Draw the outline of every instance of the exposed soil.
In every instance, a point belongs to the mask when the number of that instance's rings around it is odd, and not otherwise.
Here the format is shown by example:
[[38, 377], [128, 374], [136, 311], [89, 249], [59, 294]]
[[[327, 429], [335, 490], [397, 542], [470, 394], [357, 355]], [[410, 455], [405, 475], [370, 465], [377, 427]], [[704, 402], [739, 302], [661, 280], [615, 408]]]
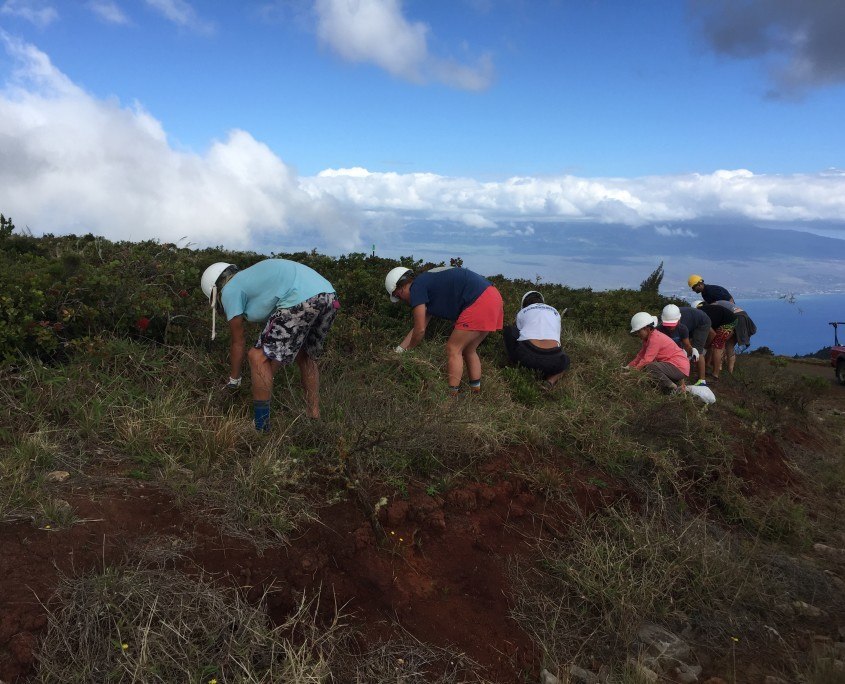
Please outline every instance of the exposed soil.
[[[548, 501], [508, 473], [513, 459], [527, 459], [529, 455], [517, 452], [492, 460], [480, 470], [477, 481], [464, 481], [441, 495], [411, 487], [405, 497], [394, 498], [378, 512], [377, 524], [351, 499], [320, 510], [319, 520], [307, 527], [287, 545], [259, 551], [247, 541], [226, 535], [194, 509], [179, 507], [166, 489], [111, 475], [99, 478], [76, 476], [56, 487], [56, 495], [69, 502], [79, 521], [64, 529], [38, 529], [30, 521], [0, 524], [0, 681], [25, 680], [34, 670], [34, 653], [46, 626], [46, 606], [62, 574], [83, 572], [121, 563], [140, 548], [170, 543], [185, 551], [184, 570], [199, 567], [242, 589], [254, 601], [268, 591], [268, 608], [272, 620], [283, 621], [303, 590], [333, 597], [326, 609], [345, 604], [366, 645], [408, 634], [431, 645], [458, 649], [480, 664], [488, 678], [503, 683], [537, 679], [539, 655], [529, 636], [509, 617], [510, 594], [507, 567], [510, 560], [527, 553], [538, 536], [563, 536], [574, 509]], [[799, 486], [780, 440], [762, 434], [738, 448], [737, 471], [755, 491], [773, 492]], [[630, 494], [605, 474], [578, 468], [560, 458], [558, 480], [568, 483], [574, 505], [588, 513]], [[799, 446], [816, 439], [800, 425], [785, 437]], [[830, 400], [841, 406], [839, 393]]]
[[[39, 635], [46, 629], [46, 607], [62, 573], [87, 571], [119, 563], [140, 546], [168, 543], [187, 546], [185, 569], [200, 567], [241, 588], [256, 601], [267, 589], [270, 617], [279, 622], [288, 614], [301, 591], [321, 591], [353, 614], [352, 620], [366, 642], [375, 644], [404, 630], [425, 643], [458, 649], [480, 664], [493, 681], [513, 682], [538, 671], [538, 655], [529, 637], [509, 617], [508, 559], [524, 553], [539, 535], [555, 535], [573, 512], [534, 495], [519, 480], [503, 477], [508, 464], [505, 458], [489, 463], [477, 482], [467, 482], [438, 497], [411, 487], [407, 497], [395, 499], [379, 511], [377, 525], [351, 500], [321, 510], [319, 521], [307, 527], [286, 547], [258, 551], [249, 542], [224, 535], [193, 511], [178, 507], [166, 491], [130, 480], [79, 478], [57, 487], [57, 493], [70, 503], [80, 521], [64, 529], [40, 529], [27, 522], [0, 525], [0, 679], [11, 682], [32, 673]], [[625, 492], [612, 485], [599, 488], [589, 482], [593, 473], [575, 471], [562, 464], [579, 507], [588, 512], [619, 498]]]

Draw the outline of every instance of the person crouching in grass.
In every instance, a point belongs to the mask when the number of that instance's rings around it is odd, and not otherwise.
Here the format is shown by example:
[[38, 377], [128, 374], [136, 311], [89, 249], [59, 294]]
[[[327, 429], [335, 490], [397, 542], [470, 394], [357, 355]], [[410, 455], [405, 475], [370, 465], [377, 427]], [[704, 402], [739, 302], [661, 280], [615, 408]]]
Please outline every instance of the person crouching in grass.
[[413, 349], [422, 342], [428, 324], [433, 316], [456, 322], [446, 345], [449, 394], [456, 397], [459, 392], [465, 363], [467, 370], [470, 389], [475, 393], [480, 392], [482, 369], [477, 349], [489, 332], [503, 329], [503, 300], [498, 290], [482, 276], [463, 268], [449, 268], [415, 274], [408, 268], [396, 267], [386, 275], [385, 286], [392, 303], [402, 301], [412, 308], [413, 327], [395, 350], [398, 354]]
[[662, 390], [668, 393], [678, 389], [678, 385], [689, 377], [690, 365], [685, 351], [666, 335], [657, 329], [657, 318], [646, 312], [639, 312], [632, 317], [630, 333], [638, 337], [642, 344], [640, 351], [626, 368], [641, 369], [654, 378]]
[[542, 374], [544, 386], [548, 389], [552, 388], [570, 366], [570, 360], [567, 354], [563, 352], [560, 342], [561, 328], [561, 317], [559, 312], [554, 308], [545, 304], [543, 295], [536, 291], [529, 291], [522, 296], [520, 311], [516, 315], [515, 325], [504, 326], [503, 335], [505, 349], [511, 363], [517, 364]]
[[[686, 352], [688, 358], [692, 364], [698, 364], [703, 358], [698, 348], [691, 343], [691, 335], [689, 330], [686, 325], [682, 322], [682, 314], [680, 309], [677, 305], [669, 304], [664, 307], [661, 313], [659, 324], [657, 330], [665, 334]], [[699, 382], [703, 383], [704, 373], [699, 371]]]
[[[333, 286], [317, 272], [302, 264], [284, 259], [267, 259], [241, 271], [233, 264], [218, 262], [208, 267], [202, 275], [201, 286], [213, 309], [212, 340], [216, 335], [216, 314], [225, 315], [229, 323], [231, 336], [229, 389], [235, 389], [241, 385], [241, 368], [245, 355], [250, 365], [255, 427], [259, 432], [268, 432], [270, 427], [270, 403], [274, 376], [282, 366], [296, 361], [299, 367], [306, 406], [306, 415], [314, 420], [320, 418], [319, 395], [319, 370], [316, 362], [340, 305]], [[244, 321], [265, 322], [265, 326], [253, 348], [246, 354]]]

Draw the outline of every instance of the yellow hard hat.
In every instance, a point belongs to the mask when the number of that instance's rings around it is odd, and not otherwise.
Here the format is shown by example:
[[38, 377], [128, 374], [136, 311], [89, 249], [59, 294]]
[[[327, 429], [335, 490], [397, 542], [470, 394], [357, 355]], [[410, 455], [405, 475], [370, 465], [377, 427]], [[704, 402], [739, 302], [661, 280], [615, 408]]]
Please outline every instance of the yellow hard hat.
[[688, 279], [688, 283], [689, 287], [693, 287], [698, 284], [703, 282], [703, 278], [699, 275], [693, 274]]

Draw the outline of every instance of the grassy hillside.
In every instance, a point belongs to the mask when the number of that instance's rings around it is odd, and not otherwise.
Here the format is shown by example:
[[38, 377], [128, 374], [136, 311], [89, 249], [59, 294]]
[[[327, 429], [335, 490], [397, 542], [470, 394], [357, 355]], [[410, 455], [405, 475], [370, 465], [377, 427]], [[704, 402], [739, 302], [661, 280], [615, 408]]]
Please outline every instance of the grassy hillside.
[[[221, 259], [247, 266], [264, 256], [151, 243], [113, 243], [92, 236], [31, 238], [12, 234], [0, 238], [0, 393], [0, 564], [0, 680], [28, 677], [44, 681], [408, 681], [537, 681], [543, 668], [565, 680], [572, 665], [623, 681], [644, 681], [646, 665], [678, 680], [672, 664], [652, 662], [640, 627], [653, 622], [683, 637], [696, 679], [760, 682], [768, 675], [811, 682], [836, 682], [845, 615], [843, 398], [824, 377], [806, 377], [780, 358], [740, 358], [736, 375], [717, 386], [718, 403], [708, 409], [684, 396], [662, 396], [643, 378], [619, 370], [637, 349], [625, 331], [632, 312], [663, 307], [658, 295], [630, 291], [598, 292], [541, 284], [548, 303], [568, 310], [563, 343], [574, 364], [556, 390], [546, 394], [527, 371], [505, 367], [499, 334], [483, 343], [484, 389], [480, 396], [445, 397], [443, 344], [449, 327], [434, 324], [421, 348], [399, 357], [390, 351], [409, 328], [408, 309], [388, 304], [382, 278], [394, 262], [357, 253], [336, 259], [313, 253], [285, 255], [316, 268], [335, 285], [343, 305], [321, 362], [323, 420], [306, 421], [295, 367], [283, 371], [276, 383], [272, 434], [258, 436], [251, 427], [248, 379], [238, 395], [225, 392], [227, 338], [210, 343], [210, 312], [197, 284], [204, 266]], [[522, 293], [537, 284], [493, 276], [512, 319]]]

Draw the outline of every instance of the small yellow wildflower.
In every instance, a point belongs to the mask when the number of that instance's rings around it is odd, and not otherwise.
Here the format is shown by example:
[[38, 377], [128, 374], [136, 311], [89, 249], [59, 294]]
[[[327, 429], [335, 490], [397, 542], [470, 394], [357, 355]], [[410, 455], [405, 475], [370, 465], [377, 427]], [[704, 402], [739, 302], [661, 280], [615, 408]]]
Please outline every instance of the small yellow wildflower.
[[124, 652], [128, 650], [129, 646], [128, 643], [123, 643], [122, 642], [121, 647]]
[[51, 529], [51, 525], [47, 524], [44, 527], [44, 529]]
[[217, 682], [216, 678], [213, 678], [208, 681], [208, 684], [217, 684]]

